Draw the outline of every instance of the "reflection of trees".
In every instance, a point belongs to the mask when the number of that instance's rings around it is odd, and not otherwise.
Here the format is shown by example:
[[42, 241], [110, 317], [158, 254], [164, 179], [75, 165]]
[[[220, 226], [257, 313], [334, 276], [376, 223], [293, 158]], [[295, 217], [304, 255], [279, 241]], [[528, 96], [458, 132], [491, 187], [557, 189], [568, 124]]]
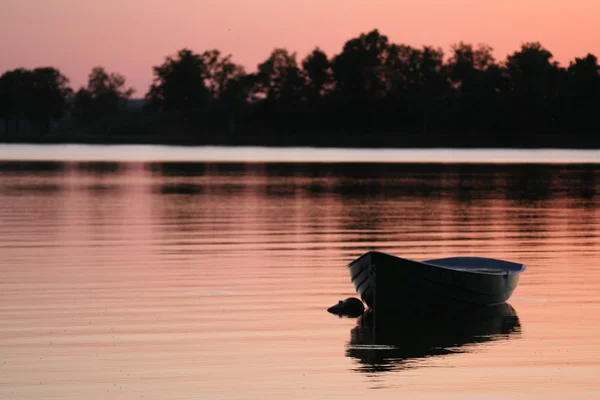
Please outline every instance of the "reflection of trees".
[[0, 161], [0, 172], [7, 172], [13, 174], [18, 174], [43, 173], [63, 171], [66, 169], [66, 164], [62, 162], [45, 161], [35, 162], [11, 161]]
[[[41, 238], [48, 235], [52, 241], [79, 242], [87, 239], [100, 242], [111, 240], [118, 241], [123, 233], [122, 225], [128, 223], [127, 219], [134, 215], [136, 210], [140, 210], [141, 202], [137, 196], [141, 185], [126, 185], [122, 179], [132, 175], [129, 170], [130, 164], [92, 162], [88, 163], [70, 162], [12, 162], [0, 164], [0, 192], [2, 192], [2, 208], [13, 209], [28, 216], [35, 223], [20, 228], [19, 232], [26, 232], [30, 238]], [[67, 246], [63, 251], [70, 251]]]
[[73, 164], [73, 169], [82, 173], [83, 174], [91, 176], [103, 176], [118, 175], [126, 169], [126, 165], [121, 163], [115, 162], [78, 162]]
[[341, 228], [347, 232], [355, 232], [344, 237], [350, 247], [357, 247], [352, 256], [369, 246], [403, 254], [423, 252], [432, 247], [438, 248], [432, 252], [447, 254], [497, 253], [507, 246], [530, 246], [532, 241], [544, 238], [564, 222], [564, 217], [555, 209], [568, 209], [570, 204], [577, 208], [567, 216], [571, 227], [579, 226], [576, 209], [592, 210], [597, 201], [598, 186], [597, 182], [598, 170], [595, 166], [501, 165], [452, 165], [384, 164], [380, 165], [341, 165], [333, 167], [331, 193], [339, 195]]
[[[268, 248], [279, 249], [278, 256], [294, 246], [301, 249], [335, 248], [341, 259], [347, 259], [374, 248], [418, 259], [425, 258], [424, 254], [439, 256], [464, 255], [481, 255], [512, 259], [505, 252], [511, 249], [550, 246], [561, 230], [566, 235], [586, 235], [588, 243], [594, 242], [595, 205], [598, 201], [598, 168], [592, 165], [572, 166], [446, 164], [382, 164], [256, 163], [240, 164], [218, 163], [162, 163], [149, 165], [153, 194], [153, 211], [160, 222], [161, 236], [172, 246], [188, 246], [186, 251], [194, 251], [194, 244], [209, 243], [225, 244], [240, 241], [268, 243]], [[582, 227], [582, 218], [591, 222]]]
[[[8, 161], [6, 162], [0, 162], [0, 190], [4, 191], [4, 194], [27, 197], [30, 196], [43, 198], [44, 195], [51, 197], [55, 196], [65, 189], [63, 184], [60, 180], [54, 179], [67, 169], [66, 163], [60, 162], [30, 162]], [[42, 212], [44, 211], [34, 207], [31, 212]]]
[[200, 163], [189, 163], [185, 162], [177, 163], [170, 163], [164, 162], [162, 163], [153, 163], [149, 164], [149, 168], [153, 174], [167, 177], [171, 176], [175, 177], [182, 176], [202, 176], [206, 174], [206, 164]]
[[[35, 251], [31, 251], [34, 247], [51, 243], [60, 243], [61, 235], [63, 230], [61, 224], [65, 218], [65, 211], [68, 195], [68, 188], [63, 178], [67, 168], [65, 163], [55, 162], [0, 162], [0, 240], [2, 244], [2, 254], [3, 264], [8, 268], [15, 256], [21, 262], [14, 265], [22, 265], [24, 256], [35, 256]], [[48, 245], [44, 250], [48, 252], [54, 251]], [[40, 272], [44, 273], [45, 268], [40, 268]]]

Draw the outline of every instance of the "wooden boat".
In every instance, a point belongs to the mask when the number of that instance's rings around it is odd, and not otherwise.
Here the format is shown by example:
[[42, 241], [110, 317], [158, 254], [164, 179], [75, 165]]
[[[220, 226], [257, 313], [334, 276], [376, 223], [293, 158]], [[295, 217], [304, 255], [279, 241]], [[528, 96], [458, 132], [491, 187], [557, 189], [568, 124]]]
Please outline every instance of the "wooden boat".
[[508, 300], [517, 286], [520, 273], [525, 270], [525, 265], [496, 259], [479, 257], [456, 257], [426, 260], [421, 262], [398, 257], [379, 251], [369, 251], [348, 265], [352, 281], [359, 295], [368, 306], [378, 312], [391, 311], [426, 311], [443, 312], [444, 308], [451, 307], [485, 306], [501, 304]]

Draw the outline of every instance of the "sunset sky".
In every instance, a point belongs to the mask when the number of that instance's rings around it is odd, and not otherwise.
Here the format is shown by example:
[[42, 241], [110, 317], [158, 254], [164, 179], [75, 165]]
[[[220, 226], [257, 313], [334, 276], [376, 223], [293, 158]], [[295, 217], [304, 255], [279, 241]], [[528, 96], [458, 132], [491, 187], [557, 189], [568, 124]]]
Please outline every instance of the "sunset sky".
[[55, 66], [70, 78], [72, 86], [76, 88], [85, 83], [90, 69], [98, 65], [125, 75], [129, 83], [137, 90], [136, 97], [141, 97], [147, 90], [152, 78], [151, 66], [160, 64], [165, 57], [184, 47], [200, 52], [214, 48], [233, 55], [233, 59], [252, 72], [258, 63], [266, 59], [273, 48], [281, 46], [297, 53], [300, 60], [317, 45], [331, 55], [339, 53], [345, 41], [375, 28], [395, 42], [416, 46], [429, 45], [440, 46], [447, 52], [452, 44], [462, 40], [474, 44], [483, 42], [491, 45], [497, 58], [501, 59], [527, 41], [539, 41], [565, 66], [572, 59], [592, 53], [600, 57], [600, 0], [412, 0], [304, 0], [295, 2], [283, 0], [17, 0], [0, 0], [0, 73], [18, 67]]

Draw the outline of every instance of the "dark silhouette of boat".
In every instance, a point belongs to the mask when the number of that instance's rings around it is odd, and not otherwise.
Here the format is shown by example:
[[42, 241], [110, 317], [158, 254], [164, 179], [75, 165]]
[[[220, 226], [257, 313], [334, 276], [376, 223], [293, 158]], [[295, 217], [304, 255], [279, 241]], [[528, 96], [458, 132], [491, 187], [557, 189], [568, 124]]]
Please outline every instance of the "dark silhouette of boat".
[[348, 265], [352, 281], [360, 297], [375, 313], [404, 315], [430, 313], [436, 313], [445, 307], [452, 310], [502, 304], [508, 300], [518, 284], [519, 274], [525, 270], [525, 265], [496, 259], [479, 257], [458, 257], [435, 259], [420, 262], [402, 258], [378, 251], [369, 251]]
[[360, 365], [358, 370], [364, 372], [378, 372], [416, 367], [426, 358], [473, 351], [482, 343], [520, 337], [521, 327], [517, 313], [511, 305], [504, 303], [491, 306], [483, 306], [466, 309], [462, 308], [453, 310], [446, 308], [436, 314], [419, 315], [413, 314], [409, 316], [397, 315], [383, 315], [379, 312], [376, 319], [372, 309], [367, 310], [357, 321], [357, 326], [351, 330], [350, 339], [346, 349], [346, 356], [358, 359]]

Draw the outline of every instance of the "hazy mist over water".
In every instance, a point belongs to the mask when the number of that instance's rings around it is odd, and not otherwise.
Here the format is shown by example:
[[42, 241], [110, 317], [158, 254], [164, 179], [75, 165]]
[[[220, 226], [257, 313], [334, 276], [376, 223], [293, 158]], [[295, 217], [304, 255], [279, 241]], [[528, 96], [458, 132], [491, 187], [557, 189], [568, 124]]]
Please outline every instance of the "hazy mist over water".
[[[83, 146], [2, 146], [0, 160], [0, 186], [0, 396], [4, 399], [177, 399], [184, 398], [239, 399], [321, 398], [420, 399], [594, 399], [597, 395], [600, 366], [600, 170], [598, 152], [532, 151], [518, 164], [519, 151], [366, 151], [286, 150], [266, 150], [252, 159], [240, 149]], [[524, 263], [528, 267], [506, 309], [500, 314], [478, 316], [477, 320], [458, 321], [437, 332], [423, 332], [419, 326], [407, 326], [376, 347], [367, 343], [355, 320], [335, 317], [325, 311], [332, 303], [355, 294], [345, 265], [371, 248], [418, 260], [459, 255], [479, 255]], [[289, 161], [322, 156], [321, 162], [260, 162], [288, 155]], [[222, 162], [194, 162], [210, 155]], [[362, 163], [342, 162], [363, 154]], [[495, 164], [475, 164], [485, 158]], [[121, 161], [97, 162], [101, 157]], [[384, 163], [390, 157], [404, 162]]]

